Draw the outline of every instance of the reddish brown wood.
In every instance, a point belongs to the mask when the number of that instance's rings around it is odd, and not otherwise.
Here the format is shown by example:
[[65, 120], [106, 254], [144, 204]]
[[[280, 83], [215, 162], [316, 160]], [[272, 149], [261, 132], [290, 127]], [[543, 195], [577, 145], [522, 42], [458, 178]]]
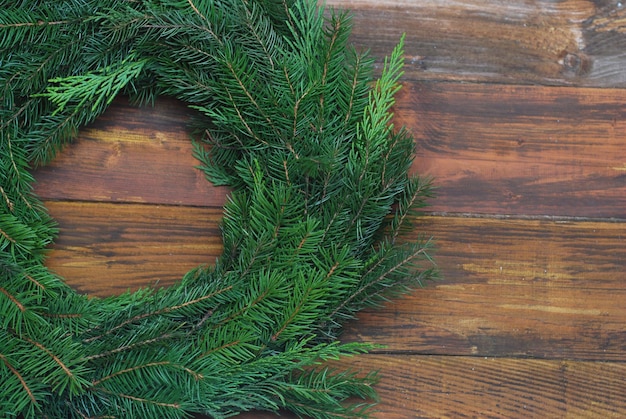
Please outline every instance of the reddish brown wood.
[[337, 8], [350, 9], [354, 16], [353, 40], [356, 45], [380, 58], [389, 54], [402, 35], [406, 34], [406, 51], [407, 55], [406, 78], [413, 80], [454, 80], [521, 84], [569, 85], [607, 87], [626, 86], [626, 78], [623, 71], [626, 47], [626, 9], [621, 2], [602, 2], [582, 0], [515, 2], [506, 2], [491, 0], [473, 0], [458, 2], [439, 0], [418, 1], [408, 0], [330, 0], [326, 4]]
[[548, 418], [567, 417], [578, 418], [611, 417], [618, 418], [626, 414], [626, 382], [623, 377], [626, 373], [626, 365], [576, 361], [550, 361], [526, 359], [507, 359], [488, 357], [454, 357], [377, 355], [360, 357], [347, 361], [349, 365], [367, 370], [378, 367], [382, 382], [377, 386], [383, 397], [374, 417], [384, 419], [482, 417], [517, 418]]
[[106, 112], [92, 124], [83, 130], [73, 144], [66, 147], [52, 163], [36, 171], [35, 192], [45, 200], [83, 200], [109, 202], [125, 202], [179, 205], [222, 206], [227, 192], [224, 188], [215, 187], [207, 181], [201, 171], [193, 168], [200, 163], [192, 156], [193, 146], [187, 128], [191, 112], [181, 102], [166, 98], [157, 100], [154, 107], [138, 107], [129, 105], [126, 98], [118, 98]]
[[[553, 359], [573, 359], [622, 360], [626, 347], [626, 305], [626, 286], [621, 275], [626, 269], [626, 226], [622, 223], [594, 222], [563, 222], [528, 220], [504, 220], [446, 217], [429, 217], [416, 226], [415, 234], [433, 235], [437, 241], [436, 259], [444, 278], [378, 310], [369, 310], [359, 315], [359, 321], [348, 325], [344, 338], [386, 344], [387, 350], [401, 353], [496, 356], [528, 356]], [[195, 266], [213, 262], [222, 250], [218, 226], [221, 214], [219, 209], [135, 205], [71, 203], [50, 202], [48, 206], [60, 225], [60, 235], [47, 263], [80, 291], [96, 295], [111, 295], [159, 281], [160, 286], [170, 284]]]
[[[407, 126], [416, 137], [417, 158], [414, 165], [416, 171], [433, 176], [438, 189], [438, 198], [433, 201], [432, 211], [459, 213], [483, 213], [626, 218], [626, 148], [623, 140], [626, 136], [626, 89], [587, 89], [439, 83], [407, 83], [399, 95], [396, 107], [396, 124]], [[211, 186], [194, 166], [199, 163], [190, 155], [192, 146], [183, 124], [188, 113], [182, 103], [165, 98], [157, 102], [156, 108], [133, 108], [119, 100], [101, 120], [88, 129], [49, 166], [36, 171], [36, 192], [46, 199], [60, 199], [223, 206], [227, 190]]]
[[479, 213], [626, 218], [626, 89], [590, 89], [444, 83], [408, 83], [399, 95], [396, 110], [396, 123], [406, 125], [416, 137], [417, 158], [414, 167], [420, 172], [432, 175], [439, 190], [431, 210], [458, 213]]
[[415, 232], [435, 236], [437, 243], [436, 260], [441, 270], [442, 279], [378, 310], [369, 310], [359, 316], [359, 321], [349, 324], [344, 339], [380, 342], [387, 345], [386, 351], [397, 351], [401, 353], [529, 357], [559, 359], [623, 360], [626, 352], [626, 284], [622, 278], [626, 268], [626, 225], [622, 223], [476, 218], [432, 217], [417, 225]]
[[[383, 419], [475, 417], [480, 418], [618, 418], [626, 416], [626, 382], [623, 378], [626, 373], [626, 364], [562, 360], [554, 361], [484, 357], [463, 357], [368, 355], [342, 361], [342, 368], [347, 365], [367, 371], [373, 368], [379, 369], [381, 379], [377, 387], [382, 397], [371, 417]], [[269, 419], [276, 416], [270, 413], [255, 412], [237, 416], [238, 419]], [[293, 415], [285, 414], [284, 418], [293, 419]]]
[[[491, 1], [331, 0], [328, 5], [354, 9], [354, 40], [358, 48], [369, 48], [378, 57], [377, 66], [406, 32], [407, 67], [393, 122], [407, 125], [416, 136], [416, 171], [434, 176], [439, 195], [431, 208], [431, 215], [417, 224], [412, 238], [419, 232], [437, 239], [436, 259], [444, 278], [376, 311], [369, 310], [348, 326], [344, 338], [387, 344], [385, 351], [340, 362], [364, 370], [381, 369], [379, 418], [436, 417], [625, 417], [626, 288], [624, 284], [626, 223], [626, 112], [626, 8], [618, 2], [580, 0], [516, 2]], [[159, 99], [154, 108], [135, 109], [119, 98], [107, 113], [87, 129], [50, 166], [36, 171], [37, 191], [61, 226], [47, 264], [81, 292], [107, 296], [146, 285], [171, 283], [198, 264], [210, 262], [221, 253], [219, 225], [226, 191], [209, 185], [195, 168], [186, 124], [191, 112], [175, 100]], [[276, 417], [268, 413], [248, 413], [242, 419]]]
[[166, 286], [181, 279], [186, 272], [202, 264], [214, 264], [222, 249], [221, 235], [218, 226], [221, 219], [221, 210], [202, 208], [154, 205], [120, 204], [80, 202], [46, 202], [46, 206], [59, 225], [59, 235], [46, 263], [49, 268], [65, 278], [67, 282], [79, 292], [102, 296], [114, 295], [149, 285]]

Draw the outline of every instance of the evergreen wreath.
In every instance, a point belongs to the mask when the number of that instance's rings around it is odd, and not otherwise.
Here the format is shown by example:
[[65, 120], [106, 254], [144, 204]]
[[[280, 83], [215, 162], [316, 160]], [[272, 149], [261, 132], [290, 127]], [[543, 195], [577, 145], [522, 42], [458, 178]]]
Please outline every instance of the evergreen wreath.
[[[324, 361], [369, 351], [372, 344], [338, 342], [342, 324], [364, 307], [375, 306], [437, 275], [429, 254], [430, 240], [402, 244], [399, 238], [412, 209], [420, 208], [431, 193], [429, 181], [408, 174], [413, 156], [413, 139], [405, 129], [394, 130], [391, 111], [402, 67], [402, 41], [385, 62], [381, 77], [373, 82], [374, 60], [349, 46], [350, 18], [346, 13], [326, 12], [313, 0], [0, 0], [0, 134], [0, 412], [2, 417], [89, 418], [180, 418], [196, 412], [218, 418], [254, 409], [274, 411], [287, 409], [305, 417], [364, 417], [373, 400], [376, 375], [331, 368]], [[44, 266], [46, 250], [56, 236], [55, 224], [32, 190], [32, 168], [46, 163], [87, 124], [99, 117], [118, 94], [128, 95], [135, 104], [150, 104], [161, 94], [181, 99], [198, 112], [192, 124], [196, 155], [209, 181], [232, 188], [222, 222], [224, 253], [214, 265], [195, 268], [170, 288], [149, 288], [108, 298], [92, 298], [78, 294]]]

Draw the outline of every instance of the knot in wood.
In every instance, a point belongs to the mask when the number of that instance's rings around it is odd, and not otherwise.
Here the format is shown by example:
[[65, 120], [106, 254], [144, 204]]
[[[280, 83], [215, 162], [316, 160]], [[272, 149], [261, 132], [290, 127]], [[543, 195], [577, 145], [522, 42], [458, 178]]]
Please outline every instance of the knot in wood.
[[573, 76], [581, 76], [585, 75], [589, 73], [591, 69], [591, 61], [588, 56], [581, 52], [576, 53], [564, 51], [564, 55], [562, 61], [563, 69], [565, 74]]

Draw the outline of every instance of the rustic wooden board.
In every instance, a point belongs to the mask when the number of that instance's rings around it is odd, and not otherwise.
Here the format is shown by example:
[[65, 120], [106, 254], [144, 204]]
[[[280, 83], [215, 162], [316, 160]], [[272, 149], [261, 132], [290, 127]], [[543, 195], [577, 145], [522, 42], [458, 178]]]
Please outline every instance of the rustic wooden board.
[[60, 233], [46, 263], [49, 268], [65, 278], [67, 282], [79, 292], [102, 296], [118, 294], [150, 285], [166, 286], [178, 280], [191, 269], [203, 264], [213, 264], [222, 251], [221, 233], [218, 225], [221, 218], [221, 210], [194, 207], [52, 201], [45, 203], [50, 213], [58, 222]]
[[432, 211], [481, 213], [626, 218], [626, 90], [616, 89], [566, 88], [446, 83], [408, 83], [399, 95], [396, 110], [396, 123], [406, 125], [416, 137], [417, 157], [414, 167], [420, 172], [432, 175], [438, 188], [438, 197], [433, 202]]
[[414, 80], [455, 80], [509, 83], [592, 86], [626, 86], [626, 7], [620, 2], [573, 0], [558, 1], [542, 0], [527, 2], [505, 2], [494, 0], [472, 0], [460, 2], [441, 0], [416, 1], [412, 0], [328, 0], [327, 5], [341, 9], [350, 9], [354, 16], [353, 40], [356, 45], [369, 49], [377, 57], [387, 56], [405, 32], [407, 60], [406, 78]]
[[[342, 367], [348, 365], [368, 371], [373, 368], [379, 369], [381, 381], [377, 386], [381, 399], [373, 417], [384, 419], [433, 418], [618, 418], [626, 416], [626, 380], [626, 364], [577, 361], [554, 361], [479, 357], [366, 355], [342, 361]], [[277, 416], [270, 413], [255, 413], [237, 416], [238, 419], [269, 419]], [[285, 418], [296, 418], [287, 414]]]
[[[403, 33], [407, 33], [405, 85], [397, 99], [395, 123], [407, 125], [417, 138], [415, 170], [433, 176], [439, 191], [428, 216], [419, 222], [411, 238], [420, 232], [437, 239], [436, 259], [444, 278], [376, 311], [368, 310], [346, 328], [345, 340], [363, 340], [386, 344], [386, 350], [342, 362], [367, 371], [381, 369], [379, 418], [436, 417], [626, 417], [626, 282], [626, 146], [626, 7], [620, 2], [580, 0], [513, 2], [490, 0], [447, 1], [441, 0], [328, 0], [327, 5], [354, 10], [354, 41], [358, 48], [370, 48], [379, 66]], [[168, 285], [199, 264], [210, 263], [221, 253], [219, 222], [227, 190], [212, 187], [194, 167], [186, 124], [192, 114], [175, 100], [159, 99], [154, 108], [135, 109], [120, 98], [48, 167], [36, 171], [36, 190], [60, 225], [60, 235], [46, 263], [81, 292], [104, 296], [156, 283]], [[240, 419], [276, 417], [266, 413], [249, 413]]]
[[191, 113], [182, 103], [171, 99], [157, 100], [154, 107], [147, 106], [139, 108], [129, 104], [127, 98], [118, 98], [106, 112], [92, 124], [81, 131], [79, 137], [67, 147], [47, 166], [38, 169], [35, 173], [36, 180], [35, 191], [45, 200], [84, 200], [108, 202], [127, 202], [161, 204], [179, 204], [204, 206], [223, 205], [226, 193], [225, 188], [214, 187], [205, 178], [201, 171], [193, 168], [200, 163], [192, 156], [192, 142], [186, 129]]
[[616, 418], [626, 416], [626, 380], [626, 365], [622, 363], [612, 363], [489, 358], [480, 357], [400, 356], [381, 355], [377, 356], [365, 356], [346, 361], [355, 367], [380, 369], [381, 381], [378, 387], [382, 397], [376, 417], [388, 419], [396, 418], [401, 419], [421, 417], [428, 418], [488, 417], [551, 418], [563, 417], [580, 418]]
[[[389, 304], [384, 309], [362, 312], [358, 322], [348, 325], [344, 339], [384, 343], [389, 351], [413, 354], [435, 354], [614, 360], [622, 360], [626, 349], [626, 283], [622, 280], [626, 266], [626, 225], [622, 223], [594, 222], [561, 222], [481, 218], [429, 217], [414, 232], [435, 236], [439, 247], [436, 258], [444, 279]], [[48, 202], [48, 207], [60, 225], [60, 235], [47, 264], [81, 292], [97, 295], [110, 295], [159, 281], [163, 286], [180, 279], [185, 272], [198, 265], [213, 262], [222, 250], [218, 226], [222, 209], [136, 205]]]
[[481, 218], [428, 217], [414, 231], [435, 236], [437, 243], [436, 261], [441, 269], [443, 279], [396, 301], [379, 310], [369, 310], [359, 315], [359, 321], [349, 325], [345, 334], [345, 339], [384, 342], [388, 351], [412, 354], [439, 354], [611, 360], [623, 360], [626, 352], [626, 284], [623, 277], [626, 270], [626, 223], [576, 222]]
[[[406, 84], [398, 97], [396, 108], [396, 124], [407, 126], [416, 137], [417, 157], [414, 170], [433, 176], [438, 189], [438, 198], [433, 202], [432, 212], [482, 213], [626, 218], [626, 96], [626, 90], [610, 89], [535, 87], [418, 82]], [[199, 163], [192, 157], [192, 147], [184, 123], [189, 114], [181, 103], [170, 99], [158, 100], [155, 108], [134, 108], [119, 98], [108, 112], [88, 129], [50, 165], [36, 172], [36, 192], [45, 199], [100, 200], [105, 201], [222, 206], [227, 190], [211, 186], [194, 166]]]

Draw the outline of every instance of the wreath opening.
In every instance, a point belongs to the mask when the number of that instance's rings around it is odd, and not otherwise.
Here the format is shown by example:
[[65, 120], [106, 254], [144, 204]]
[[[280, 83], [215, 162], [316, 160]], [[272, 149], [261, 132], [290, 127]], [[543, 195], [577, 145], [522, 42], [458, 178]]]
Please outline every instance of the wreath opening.
[[212, 186], [196, 167], [200, 163], [193, 156], [188, 124], [192, 111], [173, 98], [159, 97], [153, 105], [135, 106], [130, 104], [127, 96], [118, 96], [107, 110], [91, 124], [81, 128], [73, 143], [65, 147], [48, 166], [31, 171], [35, 180], [34, 189], [57, 224], [57, 235], [45, 263], [48, 268], [62, 277], [75, 291], [93, 296], [106, 297], [147, 286], [167, 287], [177, 281], [188, 271], [199, 264], [213, 265], [221, 253], [222, 245], [219, 223], [228, 188]]
[[[400, 238], [413, 210], [421, 208], [432, 192], [429, 181], [408, 173], [413, 157], [413, 139], [406, 130], [393, 128], [391, 111], [401, 75], [402, 41], [385, 62], [380, 78], [373, 82], [373, 59], [349, 46], [350, 18], [346, 13], [325, 12], [314, 0], [151, 0], [118, 2], [114, 0], [0, 1], [0, 99], [0, 277], [0, 410], [4, 417], [93, 418], [180, 418], [196, 412], [218, 418], [254, 409], [274, 411], [285, 409], [314, 418], [365, 416], [374, 397], [375, 374], [362, 375], [325, 366], [324, 361], [365, 352], [373, 347], [367, 343], [340, 343], [341, 325], [364, 307], [376, 306], [436, 275], [428, 239], [403, 244]], [[85, 125], [99, 117], [118, 94], [127, 94], [139, 105], [164, 95], [180, 99], [199, 114], [191, 125], [196, 138], [194, 152], [210, 182], [231, 187], [222, 222], [223, 253], [214, 266], [195, 268], [170, 288], [149, 288], [108, 298], [91, 298], [78, 294], [44, 267], [45, 253], [56, 234], [54, 222], [32, 190], [31, 167], [47, 163]]]

